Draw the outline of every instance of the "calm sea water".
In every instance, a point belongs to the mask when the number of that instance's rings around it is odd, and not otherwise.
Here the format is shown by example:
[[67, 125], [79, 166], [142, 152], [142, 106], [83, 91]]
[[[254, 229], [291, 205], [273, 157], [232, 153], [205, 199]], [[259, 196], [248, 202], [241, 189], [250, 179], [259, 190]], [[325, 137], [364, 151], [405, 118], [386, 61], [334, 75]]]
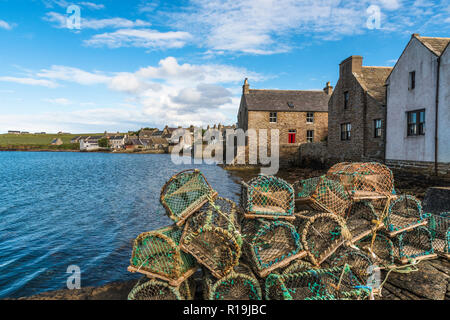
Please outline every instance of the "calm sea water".
[[66, 273], [69, 265], [78, 265], [81, 270], [81, 286], [97, 286], [111, 281], [132, 279], [139, 277], [126, 271], [131, 253], [132, 242], [139, 233], [172, 224], [159, 201], [161, 187], [169, 177], [181, 170], [195, 167], [200, 169], [220, 195], [238, 201], [239, 186], [231, 175], [220, 167], [212, 165], [173, 165], [169, 155], [78, 153], [52, 152], [0, 152], [0, 298], [26, 296], [47, 291], [66, 288], [66, 281], [70, 274]]

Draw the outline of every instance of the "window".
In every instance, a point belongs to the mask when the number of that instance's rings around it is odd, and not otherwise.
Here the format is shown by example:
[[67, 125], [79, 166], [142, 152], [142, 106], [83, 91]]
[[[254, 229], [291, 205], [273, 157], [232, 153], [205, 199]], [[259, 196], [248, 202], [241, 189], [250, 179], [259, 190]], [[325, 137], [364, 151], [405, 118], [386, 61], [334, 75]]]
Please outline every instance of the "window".
[[409, 112], [407, 112], [407, 135], [410, 136], [424, 135], [425, 133], [425, 111], [423, 108], [422, 110], [418, 110]]
[[288, 135], [288, 143], [295, 143], [296, 139], [296, 130], [289, 130]]
[[377, 137], [381, 137], [382, 133], [382, 120], [380, 119], [375, 119], [374, 122], [374, 137], [377, 138]]
[[344, 109], [347, 109], [349, 104], [349, 92], [347, 91], [345, 92], [344, 93]]
[[313, 142], [314, 140], [314, 130], [307, 130], [307, 142]]
[[306, 121], [308, 123], [313, 123], [314, 121], [314, 112], [307, 112]]
[[345, 124], [341, 124], [341, 140], [350, 140], [351, 136], [351, 124], [349, 123], [343, 123]]
[[413, 90], [415, 87], [415, 71], [411, 71], [413, 72], [409, 72], [409, 90]]
[[269, 122], [272, 123], [276, 123], [277, 121], [277, 112], [270, 112], [269, 117]]
[[288, 101], [287, 103], [289, 107], [290, 108], [294, 108], [294, 105], [292, 101]]

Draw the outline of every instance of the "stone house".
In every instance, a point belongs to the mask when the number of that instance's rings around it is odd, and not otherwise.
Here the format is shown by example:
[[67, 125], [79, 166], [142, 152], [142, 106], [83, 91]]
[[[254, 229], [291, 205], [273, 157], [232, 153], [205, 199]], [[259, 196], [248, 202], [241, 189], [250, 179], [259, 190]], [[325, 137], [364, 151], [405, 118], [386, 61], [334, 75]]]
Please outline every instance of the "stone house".
[[418, 34], [413, 34], [387, 80], [387, 125], [386, 164], [396, 167], [416, 168], [437, 173], [450, 174], [450, 168], [450, 48], [450, 38], [423, 37]]
[[100, 148], [99, 146], [99, 142], [98, 141], [104, 137], [102, 136], [89, 136], [88, 138], [79, 140], [80, 146], [80, 150], [90, 151], [91, 150], [96, 150]]
[[[270, 129], [279, 129], [280, 160], [280, 164], [292, 161], [297, 156], [299, 146], [304, 143], [321, 141], [327, 138], [328, 129], [328, 101], [333, 90], [329, 82], [323, 90], [281, 90], [251, 89], [247, 79], [245, 79], [238, 113], [237, 126], [245, 131], [254, 128], [259, 136], [259, 130], [263, 129], [267, 129], [268, 133], [267, 141], [270, 144]], [[270, 145], [267, 151], [270, 152]]]
[[328, 103], [328, 156], [330, 162], [351, 161], [384, 160], [385, 138], [385, 108], [386, 104], [385, 81], [393, 68], [387, 67], [381, 67], [363, 66], [363, 56], [351, 56], [340, 63], [339, 70], [339, 79]]
[[111, 148], [116, 149], [122, 149], [124, 148], [127, 137], [126, 135], [115, 135], [109, 137], [109, 141]]

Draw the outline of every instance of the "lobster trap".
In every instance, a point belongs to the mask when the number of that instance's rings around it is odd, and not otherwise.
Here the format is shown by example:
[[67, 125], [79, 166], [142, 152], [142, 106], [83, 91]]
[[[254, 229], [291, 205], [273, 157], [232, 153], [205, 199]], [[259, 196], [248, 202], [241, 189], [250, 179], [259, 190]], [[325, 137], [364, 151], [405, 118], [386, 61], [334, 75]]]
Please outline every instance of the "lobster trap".
[[433, 239], [430, 231], [425, 227], [421, 226], [414, 229], [401, 233], [398, 237], [398, 256], [401, 263], [405, 264], [411, 261], [416, 261], [430, 259], [437, 257], [438, 256], [434, 253], [433, 244]]
[[334, 253], [338, 248], [352, 238], [342, 217], [329, 213], [319, 213], [307, 219], [301, 232], [301, 240], [303, 247], [312, 263], [316, 266], [318, 266]]
[[246, 218], [261, 218], [276, 219], [280, 218], [290, 220], [295, 220], [294, 213], [295, 206], [294, 197], [294, 190], [292, 186], [282, 179], [272, 176], [260, 175], [247, 182], [249, 183], [242, 182], [241, 199], [241, 205], [244, 209]]
[[330, 257], [329, 262], [330, 267], [340, 267], [345, 265], [349, 265], [353, 273], [360, 283], [367, 285], [373, 285], [374, 265], [374, 261], [365, 253], [361, 250], [350, 247], [341, 247]]
[[395, 266], [395, 250], [393, 242], [385, 235], [380, 233], [376, 233], [375, 235], [369, 235], [356, 242], [355, 245], [360, 249], [368, 253], [368, 255], [374, 263], [378, 265], [380, 269], [388, 269]]
[[433, 247], [436, 253], [449, 259], [450, 259], [450, 253], [449, 249], [450, 243], [450, 214], [446, 213], [439, 215], [429, 214], [428, 223], [428, 230], [430, 231], [432, 239]]
[[390, 203], [384, 223], [386, 227], [390, 237], [394, 237], [398, 234], [408, 230], [413, 229], [419, 226], [427, 225], [426, 215], [423, 215], [421, 202], [416, 198], [412, 196], [408, 195], [402, 195]]
[[231, 272], [224, 277], [217, 279], [206, 269], [204, 273], [204, 299], [209, 300], [262, 300], [262, 294], [260, 285], [251, 270], [247, 265], [240, 263], [239, 265], [235, 266]]
[[184, 281], [179, 285], [175, 287], [170, 285], [166, 282], [154, 279], [150, 279], [143, 277], [145, 278], [140, 279], [130, 292], [128, 296], [128, 300], [193, 300], [195, 295], [195, 281], [191, 278]]
[[321, 176], [299, 181], [294, 183], [294, 187], [296, 198], [296, 206], [306, 206], [314, 210], [321, 212], [328, 212], [343, 216], [346, 212], [351, 202], [347, 192], [339, 182], [329, 179], [325, 176]]
[[378, 216], [374, 207], [371, 202], [367, 201], [361, 201], [353, 203], [349, 211], [348, 216], [346, 220], [346, 224], [348, 229], [352, 236], [351, 242], [354, 243], [375, 231], [376, 231], [384, 227], [383, 223], [379, 224], [374, 223], [378, 220]]
[[346, 265], [345, 266], [323, 269], [312, 269], [307, 271], [295, 273], [285, 273], [281, 274], [273, 273], [266, 278], [265, 289], [265, 295], [267, 300], [356, 300], [363, 300], [369, 298], [370, 294], [370, 290], [364, 288], [352, 272], [350, 266]]
[[392, 171], [386, 166], [377, 162], [355, 162], [351, 163], [346, 162], [342, 163], [339, 163], [333, 166], [328, 170], [327, 175], [330, 179], [340, 182], [349, 193], [353, 200], [357, 201], [362, 200], [371, 200], [382, 199], [387, 196], [391, 196], [394, 192], [394, 181]]
[[245, 235], [243, 245], [243, 250], [253, 269], [257, 272], [260, 277], [265, 277], [276, 269], [284, 267], [294, 260], [303, 258], [306, 254], [302, 247], [299, 236], [294, 226], [288, 222], [276, 220], [250, 219], [246, 219], [241, 232]]
[[220, 197], [215, 200], [207, 203], [187, 221], [181, 239], [181, 249], [195, 257], [197, 261], [210, 270], [215, 277], [221, 278], [231, 271], [239, 262], [239, 258], [241, 254], [241, 248], [242, 240], [240, 232], [240, 227], [237, 221], [236, 206], [233, 201]]
[[195, 212], [207, 202], [209, 198], [214, 198], [217, 196], [217, 192], [213, 190], [202, 173], [197, 169], [188, 169], [177, 174], [171, 177], [162, 188], [160, 199], [162, 204], [165, 208], [168, 215], [178, 226], [182, 225], [189, 216]]
[[195, 271], [197, 267], [195, 260], [192, 256], [184, 252], [180, 251], [180, 241], [182, 230], [175, 225], [164, 228], [140, 234], [134, 241], [132, 254], [128, 271], [133, 272], [138, 272], [152, 278], [158, 278], [168, 282], [172, 286], [177, 286], [192, 275]]

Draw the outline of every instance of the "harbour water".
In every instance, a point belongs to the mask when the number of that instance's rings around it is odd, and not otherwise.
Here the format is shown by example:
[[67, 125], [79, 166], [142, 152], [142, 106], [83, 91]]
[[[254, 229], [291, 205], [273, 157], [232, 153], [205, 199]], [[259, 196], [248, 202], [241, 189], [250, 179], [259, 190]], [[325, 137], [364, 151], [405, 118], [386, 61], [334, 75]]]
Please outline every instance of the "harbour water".
[[161, 187], [174, 174], [187, 168], [198, 168], [203, 172], [212, 186], [221, 196], [238, 201], [239, 187], [235, 178], [217, 165], [195, 164], [174, 165], [168, 154], [122, 154], [55, 152], [0, 152], [0, 298], [27, 296], [47, 291], [67, 288], [66, 283], [70, 275], [66, 269], [72, 265], [79, 266], [81, 273], [81, 286], [97, 286], [111, 281], [126, 280], [139, 277], [127, 272], [133, 241], [137, 234], [172, 224], [159, 201]]

